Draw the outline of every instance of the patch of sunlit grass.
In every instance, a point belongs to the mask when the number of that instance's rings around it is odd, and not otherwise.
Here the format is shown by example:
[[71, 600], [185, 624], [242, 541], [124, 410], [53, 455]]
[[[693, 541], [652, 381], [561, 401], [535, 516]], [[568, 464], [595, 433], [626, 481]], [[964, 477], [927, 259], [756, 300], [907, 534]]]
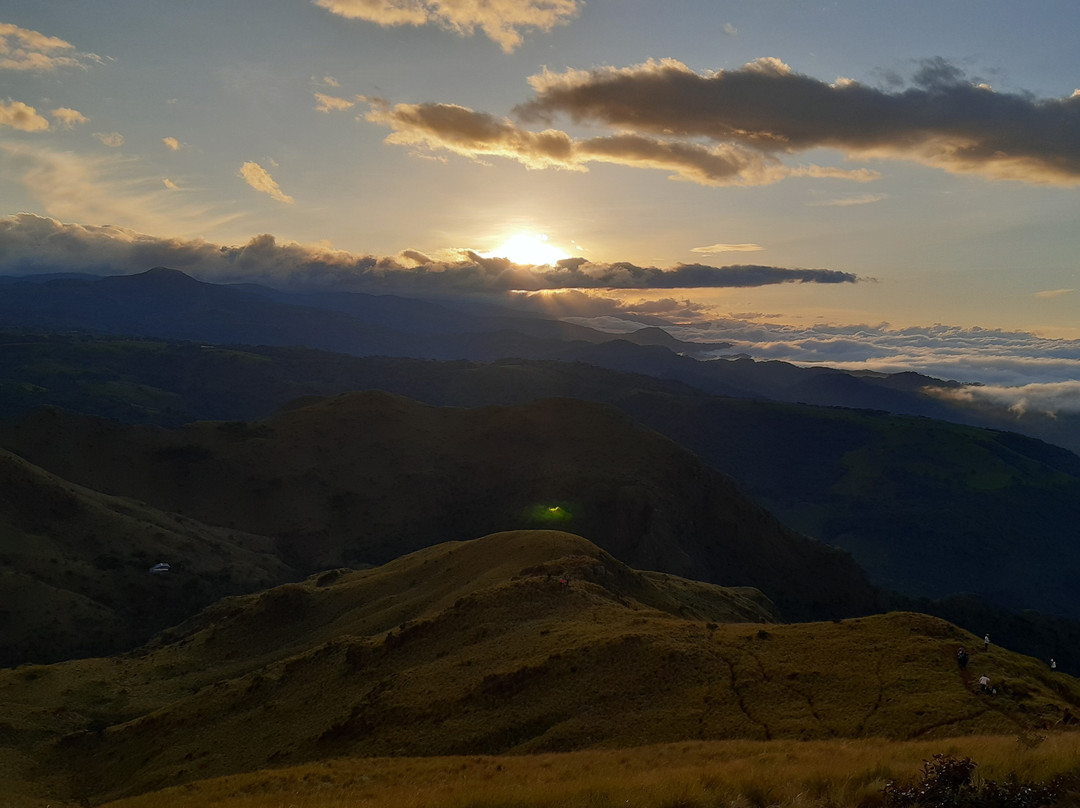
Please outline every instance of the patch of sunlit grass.
[[924, 760], [939, 752], [971, 757], [978, 763], [977, 777], [1002, 780], [1013, 774], [1023, 780], [1045, 781], [1058, 774], [1079, 774], [1080, 733], [1050, 733], [1036, 746], [1018, 743], [1016, 736], [978, 736], [918, 742], [858, 741], [731, 741], [670, 744], [638, 748], [537, 755], [472, 757], [348, 759], [193, 783], [107, 804], [111, 808], [354, 808], [390, 806], [397, 808], [625, 808], [750, 808], [767, 805], [782, 808], [869, 807], [882, 805], [882, 789], [889, 780], [914, 780]]

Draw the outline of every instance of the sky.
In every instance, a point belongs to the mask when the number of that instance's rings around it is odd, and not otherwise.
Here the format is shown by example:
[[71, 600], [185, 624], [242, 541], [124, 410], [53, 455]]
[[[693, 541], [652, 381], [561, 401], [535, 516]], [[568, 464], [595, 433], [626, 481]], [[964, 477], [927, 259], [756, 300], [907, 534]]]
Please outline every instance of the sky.
[[0, 0], [0, 274], [69, 270], [121, 275], [161, 264], [207, 279], [315, 283], [378, 293], [492, 296], [617, 331], [663, 322], [680, 336], [726, 342], [757, 358], [890, 371], [907, 369], [1080, 403], [1080, 47], [1080, 5], [1074, 1], [664, 0], [217, 0]]

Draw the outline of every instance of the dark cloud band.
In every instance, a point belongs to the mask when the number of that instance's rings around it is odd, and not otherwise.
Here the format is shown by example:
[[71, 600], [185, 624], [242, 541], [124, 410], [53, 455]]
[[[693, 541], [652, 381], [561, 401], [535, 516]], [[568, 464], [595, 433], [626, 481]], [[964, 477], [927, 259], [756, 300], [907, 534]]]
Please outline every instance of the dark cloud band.
[[596, 123], [631, 131], [710, 139], [770, 154], [798, 152], [822, 146], [854, 154], [912, 160], [955, 172], [979, 173], [998, 178], [1071, 185], [1080, 183], [1080, 93], [1063, 98], [1038, 99], [1018, 94], [998, 93], [983, 84], [967, 80], [959, 69], [938, 58], [924, 63], [908, 87], [890, 92], [843, 79], [831, 84], [796, 73], [778, 59], [757, 60], [739, 69], [701, 74], [674, 60], [653, 61], [631, 67], [541, 73], [530, 80], [537, 97], [515, 110], [523, 121], [549, 120], [558, 113], [580, 122]]
[[458, 261], [437, 261], [417, 251], [407, 251], [397, 258], [368, 256], [278, 241], [269, 234], [258, 236], [241, 246], [220, 246], [205, 241], [156, 238], [118, 227], [103, 227], [69, 224], [29, 214], [0, 218], [0, 274], [66, 271], [120, 274], [142, 271], [158, 264], [184, 270], [206, 280], [262, 282], [296, 287], [349, 289], [359, 291], [435, 294], [458, 294], [565, 289], [660, 289], [746, 287], [786, 283], [855, 283], [859, 278], [849, 273], [823, 269], [792, 269], [763, 266], [714, 267], [702, 264], [684, 264], [671, 269], [640, 267], [629, 263], [597, 264], [576, 258], [558, 262], [555, 266], [525, 266], [503, 258], [490, 258], [466, 251]]

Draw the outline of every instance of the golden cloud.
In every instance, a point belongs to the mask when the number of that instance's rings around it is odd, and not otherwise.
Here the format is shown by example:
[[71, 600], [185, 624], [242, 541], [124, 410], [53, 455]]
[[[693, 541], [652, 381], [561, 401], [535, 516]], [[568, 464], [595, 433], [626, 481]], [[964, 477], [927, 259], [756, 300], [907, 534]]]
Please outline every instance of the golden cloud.
[[355, 106], [355, 101], [350, 100], [315, 92], [314, 94], [318, 103], [316, 107], [317, 111], [328, 113], [336, 111], [343, 111]]
[[691, 252], [702, 254], [716, 254], [724, 252], [742, 252], [759, 251], [765, 249], [761, 245], [750, 243], [718, 243], [711, 245], [691, 248]]
[[0, 101], [0, 126], [9, 126], [21, 131], [32, 132], [49, 130], [50, 125], [47, 119], [39, 114], [36, 109], [22, 102], [14, 101], [7, 103]]
[[585, 172], [589, 163], [597, 162], [670, 171], [672, 178], [707, 185], [764, 185], [791, 176], [810, 176], [842, 178], [861, 182], [877, 178], [877, 173], [861, 169], [852, 171], [818, 166], [786, 167], [777, 158], [743, 146], [727, 144], [711, 145], [626, 133], [577, 140], [561, 130], [547, 129], [538, 132], [524, 129], [510, 120], [456, 105], [431, 103], [390, 105], [380, 99], [366, 99], [371, 106], [366, 119], [392, 128], [386, 142], [449, 151], [472, 158], [496, 156], [515, 160], [530, 168], [558, 168]]
[[69, 129], [75, 126], [89, 122], [89, 118], [78, 111], [70, 108], [62, 107], [54, 110], [50, 113], [59, 126], [65, 129]]
[[85, 67], [87, 61], [101, 61], [95, 54], [85, 54], [77, 53], [73, 45], [57, 37], [48, 36], [34, 30], [24, 29], [9, 23], [0, 23], [0, 69], [22, 71], [36, 71], [47, 72], [62, 67]]
[[283, 192], [278, 184], [262, 166], [255, 162], [244, 162], [238, 174], [254, 189], [260, 192], [268, 194], [271, 198], [284, 203], [293, 204], [295, 200]]
[[506, 52], [511, 52], [522, 43], [522, 29], [535, 29], [546, 32], [557, 25], [566, 23], [578, 14], [582, 5], [578, 0], [314, 0], [315, 4], [339, 16], [352, 19], [359, 19], [385, 26], [434, 24], [462, 35], [472, 35], [479, 28]]

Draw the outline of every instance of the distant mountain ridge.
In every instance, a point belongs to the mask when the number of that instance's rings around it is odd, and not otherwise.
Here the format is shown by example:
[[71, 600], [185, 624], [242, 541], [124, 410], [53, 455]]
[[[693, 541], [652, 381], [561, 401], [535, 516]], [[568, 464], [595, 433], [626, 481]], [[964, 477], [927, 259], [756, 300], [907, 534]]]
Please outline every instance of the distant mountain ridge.
[[641, 373], [684, 382], [710, 394], [824, 405], [869, 408], [1003, 429], [1018, 430], [1080, 452], [1080, 417], [1065, 414], [1055, 419], [1034, 412], [1020, 416], [945, 400], [921, 392], [924, 387], [959, 387], [957, 383], [914, 374], [851, 373], [825, 367], [804, 368], [777, 361], [763, 362], [737, 356], [701, 361], [697, 358], [730, 347], [725, 343], [683, 343], [657, 327], [617, 335], [509, 309], [475, 306], [469, 313], [446, 305], [402, 297], [346, 292], [288, 292], [250, 284], [222, 285], [197, 281], [179, 270], [157, 267], [142, 273], [94, 279], [64, 276], [43, 283], [38, 279], [6, 279], [0, 301], [0, 326], [58, 331], [79, 330], [215, 344], [303, 346], [358, 355], [489, 361], [507, 357], [580, 362], [623, 372]]
[[156, 267], [141, 273], [88, 279], [64, 277], [48, 281], [9, 282], [0, 301], [0, 322], [9, 327], [28, 327], [55, 330], [83, 329], [105, 333], [208, 342], [307, 346], [350, 353], [459, 359], [499, 351], [500, 335], [513, 332], [519, 340], [602, 342], [623, 339], [699, 352], [724, 346], [683, 343], [661, 331], [651, 329], [638, 337], [614, 335], [568, 323], [531, 316], [514, 317], [465, 315], [437, 304], [397, 297], [352, 293], [290, 293], [252, 285], [234, 286], [202, 282], [178, 270]]

